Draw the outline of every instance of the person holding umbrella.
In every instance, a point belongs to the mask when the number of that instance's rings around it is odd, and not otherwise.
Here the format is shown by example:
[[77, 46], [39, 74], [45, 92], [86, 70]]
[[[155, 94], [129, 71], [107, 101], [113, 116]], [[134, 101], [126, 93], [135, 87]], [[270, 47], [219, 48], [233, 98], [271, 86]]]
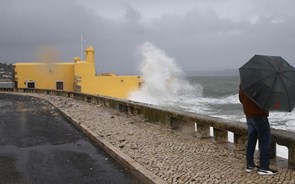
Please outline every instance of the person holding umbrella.
[[[246, 169], [247, 172], [251, 172], [258, 169], [257, 173], [261, 175], [273, 175], [277, 172], [269, 168], [269, 161], [270, 159], [269, 152], [271, 141], [271, 135], [269, 122], [268, 120], [269, 110], [284, 111], [292, 111], [295, 105], [295, 68], [288, 63], [280, 56], [275, 56], [255, 55], [245, 64], [239, 68], [241, 82], [239, 88], [239, 98], [243, 106], [243, 109], [246, 116], [248, 131], [248, 139], [246, 155], [247, 164]], [[259, 142], [260, 156], [260, 167], [255, 166], [253, 158], [257, 141], [257, 138]]]
[[[246, 155], [246, 172], [251, 172], [258, 169], [257, 173], [263, 175], [275, 175], [276, 171], [269, 169], [269, 162], [270, 158], [269, 155], [269, 151], [271, 140], [270, 126], [268, 119], [269, 112], [263, 110], [259, 107], [248, 97], [240, 90], [239, 93], [239, 99], [243, 105], [243, 109], [246, 116], [247, 121], [248, 133], [248, 139]], [[260, 165], [259, 170], [254, 162], [254, 155], [257, 139], [259, 139], [260, 151]]]

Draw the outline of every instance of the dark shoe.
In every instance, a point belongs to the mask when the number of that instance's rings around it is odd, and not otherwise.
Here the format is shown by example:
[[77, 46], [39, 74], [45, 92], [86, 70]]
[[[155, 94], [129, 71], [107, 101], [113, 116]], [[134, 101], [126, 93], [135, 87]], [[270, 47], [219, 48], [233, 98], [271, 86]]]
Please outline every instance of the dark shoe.
[[252, 166], [247, 166], [246, 168], [246, 172], [251, 173], [249, 172], [256, 171], [258, 169], [255, 165], [254, 167]]
[[256, 172], [260, 175], [274, 175], [278, 172], [276, 171], [271, 169], [263, 170], [265, 169], [260, 169]]

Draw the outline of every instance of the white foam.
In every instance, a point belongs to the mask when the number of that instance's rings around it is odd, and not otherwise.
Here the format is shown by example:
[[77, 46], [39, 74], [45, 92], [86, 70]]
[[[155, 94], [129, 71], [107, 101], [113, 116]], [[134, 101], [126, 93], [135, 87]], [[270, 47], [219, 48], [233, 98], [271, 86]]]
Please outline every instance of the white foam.
[[[143, 76], [144, 82], [141, 89], [130, 94], [129, 99], [135, 101], [157, 105], [171, 107], [182, 110], [195, 113], [203, 114], [225, 119], [229, 119], [239, 121], [245, 123], [246, 119], [241, 109], [240, 113], [233, 113], [229, 112], [225, 113], [223, 109], [214, 108], [214, 105], [233, 105], [240, 104], [238, 94], [226, 96], [218, 98], [203, 97], [203, 88], [199, 83], [193, 86], [186, 80], [183, 72], [176, 64], [174, 60], [166, 55], [165, 52], [146, 41], [140, 48], [140, 50], [142, 57], [142, 61], [140, 70]], [[272, 127], [275, 128], [291, 131], [295, 131], [295, 110], [290, 113], [280, 112], [270, 112], [269, 120]], [[287, 152], [288, 152], [284, 147], [278, 146], [278, 155], [286, 158]], [[212, 126], [210, 129], [210, 134], [212, 137]], [[233, 141], [231, 133], [229, 141]]]
[[228, 96], [219, 98], [208, 98], [210, 97], [198, 98], [197, 98], [193, 100], [203, 104], [238, 104], [240, 103], [238, 99], [238, 95], [232, 95]]
[[132, 92], [129, 96], [130, 100], [153, 104], [158, 105], [163, 105], [176, 99], [181, 96], [200, 96], [202, 90], [200, 86], [194, 87], [186, 80], [183, 71], [178, 67], [173, 59], [167, 56], [166, 56], [165, 52], [156, 47], [150, 43], [146, 41], [140, 48], [141, 53], [143, 59], [141, 65], [140, 70], [142, 74], [144, 82], [140, 89], [137, 91]]

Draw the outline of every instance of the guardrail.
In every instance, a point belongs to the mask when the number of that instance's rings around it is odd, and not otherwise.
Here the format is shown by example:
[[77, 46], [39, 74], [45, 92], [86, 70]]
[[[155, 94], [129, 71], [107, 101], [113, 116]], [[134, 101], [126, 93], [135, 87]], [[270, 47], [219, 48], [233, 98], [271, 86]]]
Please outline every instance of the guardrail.
[[[237, 121], [233, 121], [210, 117], [209, 116], [186, 112], [169, 110], [152, 105], [122, 99], [118, 99], [110, 97], [93, 95], [69, 91], [50, 90], [42, 89], [24, 89], [0, 88], [0, 91], [11, 92], [38, 93], [60, 96], [64, 96], [94, 104], [98, 104], [109, 107], [128, 114], [139, 115], [151, 122], [164, 124], [172, 129], [201, 138], [206, 138], [211, 137], [210, 132], [210, 127], [214, 128], [212, 138], [217, 143], [229, 143], [228, 138], [228, 132], [233, 132], [233, 150], [245, 150], [247, 139], [247, 128], [246, 124]], [[272, 140], [270, 154], [271, 152], [271, 158], [277, 158], [276, 153], [276, 144], [288, 147], [288, 164], [289, 168], [294, 168], [295, 164], [295, 133], [271, 128]]]

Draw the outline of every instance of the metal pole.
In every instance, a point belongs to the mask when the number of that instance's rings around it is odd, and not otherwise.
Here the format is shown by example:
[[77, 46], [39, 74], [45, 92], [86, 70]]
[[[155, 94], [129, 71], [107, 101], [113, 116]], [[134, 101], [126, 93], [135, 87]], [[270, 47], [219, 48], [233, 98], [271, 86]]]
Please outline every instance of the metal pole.
[[83, 52], [84, 54], [83, 48], [84, 50], [83, 46], [84, 42], [85, 44], [87, 40], [88, 39], [84, 40], [83, 33], [81, 33], [81, 40], [79, 41], [81, 41], [80, 45], [81, 43], [80, 48], [80, 53], [81, 51], [80, 55], [81, 54], [80, 60], [81, 59], [82, 62], [84, 57], [84, 56]]
[[80, 57], [82, 61], [83, 59], [83, 33], [81, 33], [81, 38], [80, 42], [81, 40], [80, 45], [80, 53], [81, 51], [80, 55], [81, 53]]

